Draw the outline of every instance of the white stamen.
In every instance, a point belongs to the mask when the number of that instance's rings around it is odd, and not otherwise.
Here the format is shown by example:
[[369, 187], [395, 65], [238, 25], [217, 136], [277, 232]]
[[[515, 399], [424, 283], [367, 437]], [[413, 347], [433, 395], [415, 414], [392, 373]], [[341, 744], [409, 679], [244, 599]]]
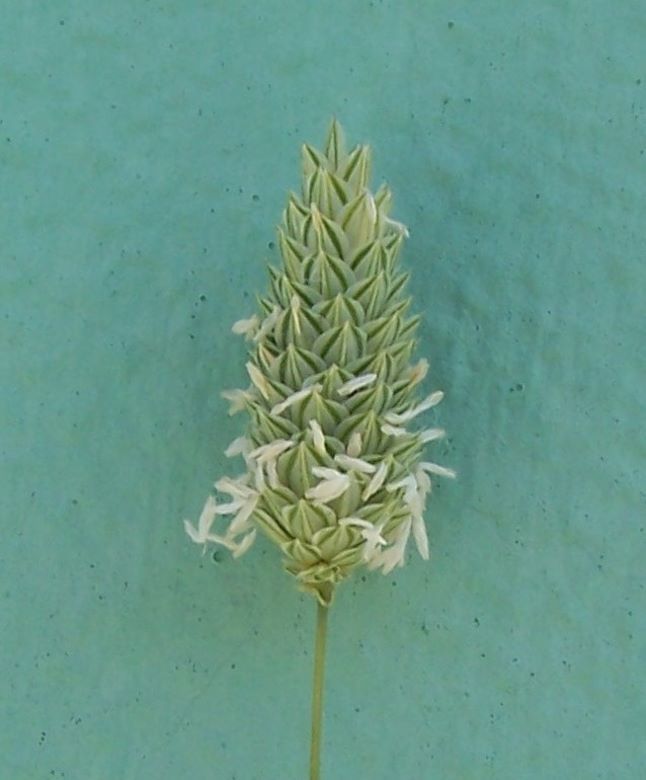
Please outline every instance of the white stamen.
[[397, 437], [399, 437], [407, 434], [408, 432], [406, 428], [393, 426], [386, 423], [381, 426], [381, 431], [386, 435]]
[[428, 560], [429, 556], [429, 546], [426, 528], [422, 515], [421, 514], [414, 514], [412, 518], [412, 528], [413, 534], [418, 551], [420, 555], [424, 560]]
[[364, 519], [351, 516], [339, 519], [339, 524], [345, 526], [355, 526], [362, 529], [361, 534], [365, 542], [363, 550], [363, 557], [364, 561], [369, 561], [373, 557], [379, 546], [386, 545], [387, 541], [382, 535], [382, 531], [386, 523], [386, 519], [376, 525]]
[[419, 490], [423, 496], [425, 496], [432, 491], [432, 484], [430, 479], [427, 473], [423, 469], [418, 466], [415, 472], [415, 478], [417, 482]]
[[381, 533], [386, 523], [386, 520], [384, 520], [369, 530], [362, 531], [362, 535], [365, 540], [363, 555], [364, 561], [369, 562], [375, 555], [379, 551], [379, 547], [387, 545], [387, 541]]
[[415, 480], [415, 488], [406, 491], [404, 498], [404, 500], [411, 512], [413, 518], [421, 518], [423, 514], [425, 502], [425, 497], [419, 492], [417, 483]]
[[358, 458], [354, 458], [345, 454], [337, 454], [334, 459], [342, 467], [347, 470], [355, 470], [367, 474], [371, 474], [375, 472], [377, 467], [362, 459]]
[[377, 374], [372, 373], [368, 373], [356, 377], [344, 383], [337, 389], [337, 393], [341, 396], [347, 396], [359, 390], [372, 384], [377, 378]]
[[200, 534], [198, 529], [188, 520], [184, 519], [183, 523], [184, 525], [185, 531], [189, 536], [193, 542], [198, 543], [204, 543], [205, 539]]
[[253, 340], [257, 342], [263, 339], [268, 332], [273, 329], [279, 317], [281, 311], [278, 306], [275, 306], [271, 312], [262, 322], [260, 327]]
[[313, 441], [315, 449], [321, 454], [326, 455], [325, 438], [322, 429], [318, 421], [311, 419], [309, 422], [309, 426], [312, 433]]
[[224, 452], [225, 456], [229, 458], [235, 456], [248, 454], [250, 443], [246, 437], [242, 436], [235, 439], [231, 442]]
[[401, 479], [396, 482], [389, 483], [386, 487], [387, 492], [394, 492], [402, 487], [406, 487], [409, 483], [410, 477], [406, 477]]
[[258, 315], [254, 315], [250, 318], [246, 319], [241, 319], [235, 322], [232, 327], [232, 332], [237, 335], [244, 335], [250, 338], [258, 328], [260, 321]]
[[217, 505], [215, 509], [215, 514], [220, 515], [227, 515], [236, 513], [245, 503], [245, 499], [237, 498], [229, 502]]
[[243, 475], [245, 476], [235, 480], [228, 477], [223, 477], [215, 482], [214, 487], [220, 492], [236, 497], [246, 499], [255, 495], [255, 491], [243, 482], [242, 479], [247, 479], [247, 475]]
[[242, 540], [236, 547], [233, 553], [233, 557], [237, 558], [244, 554], [248, 550], [255, 540], [257, 532], [255, 529], [245, 536]]
[[270, 443], [258, 447], [249, 453], [249, 458], [254, 460], [260, 464], [265, 463], [270, 460], [274, 460], [286, 451], [295, 445], [295, 441], [284, 439], [278, 439]]
[[204, 545], [203, 555], [205, 551], [207, 542], [212, 542], [220, 544], [233, 551], [237, 547], [231, 540], [216, 534], [211, 533], [210, 529], [217, 514], [218, 506], [213, 496], [210, 495], [207, 499], [198, 521], [198, 527], [196, 528], [187, 520], [184, 521], [184, 526], [187, 533], [194, 542]]
[[428, 372], [429, 368], [429, 362], [425, 358], [421, 358], [418, 362], [412, 369], [409, 377], [409, 381], [411, 385], [417, 384], [424, 379]]
[[321, 384], [315, 384], [298, 391], [289, 396], [283, 401], [277, 404], [271, 409], [270, 413], [272, 416], [281, 414], [285, 410], [291, 406], [299, 402], [310, 395], [313, 391], [319, 391], [323, 388]]
[[395, 425], [399, 425], [407, 422], [427, 410], [439, 404], [444, 396], [443, 391], [435, 391], [424, 400], [407, 411], [402, 413], [396, 413], [392, 412], [384, 416], [387, 422]]
[[249, 519], [255, 508], [257, 501], [257, 497], [254, 497], [246, 501], [234, 518], [227, 531], [227, 537], [234, 537], [248, 529], [249, 525]]
[[[333, 500], [341, 495], [347, 490], [350, 485], [350, 478], [346, 475], [341, 474], [332, 469], [327, 469], [323, 467], [315, 467], [313, 471], [316, 475], [324, 477], [321, 482], [306, 491], [306, 497], [321, 503], [326, 503]], [[325, 474], [320, 472], [325, 472], [338, 475], [336, 476], [325, 477]]]
[[369, 568], [376, 568], [381, 566], [384, 575], [389, 574], [396, 566], [403, 566], [404, 562], [406, 545], [410, 534], [412, 523], [412, 519], [409, 517], [398, 527], [395, 541], [390, 547], [378, 553], [374, 556], [369, 564]]
[[373, 523], [367, 520], [358, 517], [348, 516], [349, 517], [339, 518], [339, 525], [346, 526], [355, 526], [367, 529], [373, 528]]
[[454, 478], [458, 475], [455, 470], [430, 462], [421, 462], [419, 465], [420, 468], [427, 472], [446, 477], [450, 478]]
[[446, 433], [445, 429], [437, 428], [430, 428], [421, 431], [418, 435], [421, 442], [425, 443], [439, 439], [445, 437]]
[[245, 409], [246, 403], [247, 401], [252, 400], [251, 394], [247, 391], [240, 389], [234, 389], [230, 390], [226, 390], [222, 391], [221, 395], [224, 399], [229, 401], [230, 405], [228, 413], [230, 416]]
[[371, 480], [362, 493], [362, 499], [366, 500], [381, 488], [387, 475], [388, 470], [388, 466], [385, 461], [382, 461], [376, 471]]
[[331, 501], [342, 495], [348, 488], [350, 484], [348, 477], [344, 477], [334, 480], [323, 480], [316, 486], [309, 489], [306, 493], [306, 497], [312, 500], [324, 503]]
[[246, 364], [247, 371], [252, 382], [267, 401], [269, 398], [269, 386], [265, 377], [259, 368], [249, 361]]
[[221, 545], [233, 552], [237, 549], [237, 544], [228, 538], [220, 535], [208, 533], [206, 541], [216, 543]]
[[203, 544], [206, 543], [208, 534], [216, 516], [216, 510], [217, 504], [213, 496], [209, 495], [204, 505], [199, 518], [197, 528], [187, 520], [184, 520], [184, 526], [187, 533], [195, 543]]
[[394, 492], [399, 489], [405, 488], [404, 500], [406, 503], [410, 503], [417, 491], [417, 483], [415, 479], [412, 475], [408, 475], [394, 483], [389, 483], [386, 487], [387, 492]]
[[362, 447], [362, 437], [360, 432], [355, 431], [350, 437], [346, 450], [347, 454], [352, 457], [356, 457], [360, 455]]
[[209, 495], [206, 500], [198, 521], [198, 526], [201, 537], [208, 533], [215, 518], [216, 513], [217, 503], [213, 495]]
[[313, 475], [327, 480], [339, 478], [343, 476], [342, 472], [332, 468], [319, 466], [313, 466], [312, 471]]

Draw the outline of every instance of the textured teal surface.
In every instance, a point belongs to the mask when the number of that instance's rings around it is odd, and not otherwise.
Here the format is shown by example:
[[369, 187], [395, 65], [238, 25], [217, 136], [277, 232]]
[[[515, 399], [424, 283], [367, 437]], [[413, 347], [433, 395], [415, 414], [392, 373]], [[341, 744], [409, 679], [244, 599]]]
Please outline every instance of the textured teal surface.
[[336, 112], [353, 139], [374, 144], [376, 183], [385, 177], [395, 190], [395, 215], [412, 229], [405, 254], [422, 323], [420, 352], [433, 361], [427, 386], [447, 391], [436, 418], [451, 432], [438, 459], [459, 469], [460, 479], [438, 487], [428, 515], [433, 551], [428, 565], [415, 556], [392, 579], [372, 575], [341, 590], [331, 615], [324, 754], [325, 780], [640, 778], [646, 777], [646, 656], [644, 428], [645, 412], [646, 12], [642, 0], [559, 2], [210, 2], [198, 0], [4, 3], [0, 36], [0, 216], [2, 292], [2, 516], [0, 644], [0, 779], [143, 780], [299, 780], [306, 772], [314, 603], [296, 592], [269, 543], [258, 544], [240, 562], [201, 556], [183, 533], [181, 518], [197, 516], [213, 478], [227, 467], [221, 449], [240, 431], [218, 391], [244, 382], [242, 346], [229, 333], [230, 322], [252, 311], [287, 190], [297, 185], [299, 143], [321, 141], [330, 115]]

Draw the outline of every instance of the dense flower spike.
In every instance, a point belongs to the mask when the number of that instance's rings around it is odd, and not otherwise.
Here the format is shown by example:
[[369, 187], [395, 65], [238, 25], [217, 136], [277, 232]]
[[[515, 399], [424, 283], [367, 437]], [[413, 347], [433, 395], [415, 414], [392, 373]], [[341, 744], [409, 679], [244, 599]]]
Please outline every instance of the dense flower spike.
[[[233, 332], [244, 337], [250, 348], [246, 365], [250, 386], [223, 394], [231, 402], [230, 413], [246, 411], [250, 418], [247, 433], [230, 444], [225, 455], [243, 458], [247, 471], [237, 479], [221, 478], [214, 487], [227, 498], [219, 504], [210, 496], [196, 528], [186, 521], [186, 531], [197, 544], [212, 542], [224, 545], [237, 557], [253, 543], [258, 528], [282, 548], [286, 569], [296, 576], [300, 586], [328, 605], [336, 584], [361, 565], [388, 573], [402, 564], [411, 532], [421, 557], [428, 558], [429, 550], [423, 514], [431, 486], [430, 474], [453, 477], [454, 471], [422, 459], [424, 445], [444, 437], [442, 428], [409, 429], [417, 417], [441, 402], [444, 393], [437, 390], [421, 400], [417, 391], [429, 368], [426, 359], [411, 364], [418, 318], [407, 314], [410, 299], [404, 294], [408, 276], [399, 269], [399, 253], [408, 232], [404, 225], [390, 217], [391, 193], [385, 186], [373, 194], [369, 186], [370, 149], [363, 145], [346, 152], [340, 125], [332, 122], [323, 153], [305, 144], [302, 151], [303, 178], [301, 195], [290, 194], [277, 235], [283, 266], [269, 269], [270, 293], [261, 300], [261, 311], [233, 324]], [[221, 514], [234, 516], [224, 533], [211, 533], [211, 526]]]

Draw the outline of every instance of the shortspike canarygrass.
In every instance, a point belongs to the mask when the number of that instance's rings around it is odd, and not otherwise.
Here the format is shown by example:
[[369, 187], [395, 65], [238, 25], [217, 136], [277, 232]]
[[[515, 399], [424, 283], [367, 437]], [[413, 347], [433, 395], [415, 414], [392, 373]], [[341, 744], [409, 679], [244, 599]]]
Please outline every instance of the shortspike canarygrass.
[[[455, 477], [453, 470], [423, 459], [425, 446], [445, 436], [442, 428], [415, 428], [419, 417], [443, 400], [441, 390], [420, 398], [419, 388], [429, 369], [426, 359], [411, 363], [419, 317], [409, 314], [411, 299], [406, 293], [408, 274], [400, 268], [399, 254], [408, 232], [404, 225], [390, 217], [392, 192], [384, 185], [373, 194], [369, 188], [370, 148], [362, 144], [347, 152], [339, 123], [332, 121], [323, 152], [306, 145], [302, 149], [302, 195], [290, 194], [277, 235], [283, 265], [269, 268], [269, 292], [259, 299], [259, 311], [235, 323], [232, 330], [247, 341], [249, 387], [223, 392], [230, 405], [229, 413], [247, 412], [247, 432], [228, 446], [225, 455], [244, 460], [244, 472], [235, 478], [224, 477], [214, 484], [221, 501], [209, 496], [196, 527], [185, 520], [186, 531], [196, 544], [222, 544], [237, 558], [250, 548], [259, 530], [280, 547], [286, 567], [302, 589], [314, 595], [323, 608], [329, 605], [337, 585], [355, 570], [364, 566], [387, 574], [403, 564], [410, 535], [423, 559], [430, 556], [424, 513], [433, 475]], [[224, 530], [212, 530], [219, 516], [230, 518]]]
[[[228, 499], [222, 504], [209, 497], [196, 528], [186, 520], [186, 530], [195, 542], [221, 544], [239, 556], [252, 545], [258, 529], [278, 544], [285, 557], [285, 568], [297, 578], [300, 586], [328, 605], [336, 585], [360, 565], [387, 573], [402, 565], [411, 532], [421, 557], [428, 558], [428, 540], [423, 514], [431, 484], [428, 473], [454, 477], [454, 471], [421, 460], [424, 445], [445, 435], [440, 428], [413, 430], [406, 426], [443, 399], [439, 390], [418, 401], [417, 388], [429, 368], [425, 359], [410, 365], [419, 317], [408, 315], [411, 299], [404, 294], [408, 275], [399, 269], [399, 251], [408, 232], [405, 226], [389, 217], [392, 195], [384, 185], [374, 195], [369, 191], [370, 149], [362, 145], [346, 153], [340, 125], [333, 121], [323, 153], [304, 145], [302, 198], [290, 193], [278, 234], [283, 266], [270, 269], [270, 294], [260, 299], [260, 313], [234, 323], [232, 330], [251, 343], [247, 370], [251, 386], [222, 394], [231, 402], [230, 414], [246, 410], [250, 417], [247, 433], [228, 447], [225, 454], [244, 458], [245, 472], [240, 477], [216, 481], [215, 488]], [[233, 516], [223, 534], [210, 531], [218, 515]]]

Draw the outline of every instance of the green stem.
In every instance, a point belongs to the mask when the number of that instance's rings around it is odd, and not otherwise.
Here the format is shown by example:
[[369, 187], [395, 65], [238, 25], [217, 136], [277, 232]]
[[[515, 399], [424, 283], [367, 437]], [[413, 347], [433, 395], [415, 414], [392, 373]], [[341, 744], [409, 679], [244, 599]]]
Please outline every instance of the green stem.
[[327, 625], [328, 607], [318, 602], [317, 607], [317, 618], [315, 648], [312, 707], [312, 717], [310, 763], [310, 780], [320, 780], [320, 753], [322, 728], [324, 671]]

